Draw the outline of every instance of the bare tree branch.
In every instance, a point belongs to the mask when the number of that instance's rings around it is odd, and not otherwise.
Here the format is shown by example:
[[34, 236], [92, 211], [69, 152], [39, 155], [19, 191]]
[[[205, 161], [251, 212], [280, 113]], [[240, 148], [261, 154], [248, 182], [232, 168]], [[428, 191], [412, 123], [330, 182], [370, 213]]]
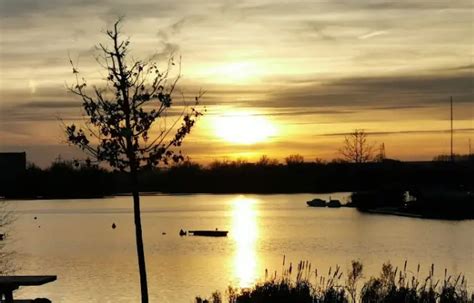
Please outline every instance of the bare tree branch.
[[367, 139], [368, 135], [364, 130], [360, 129], [356, 129], [354, 132], [346, 136], [345, 135], [343, 146], [339, 151], [340, 153], [346, 161], [357, 163], [363, 163], [372, 161], [374, 158], [374, 144], [369, 143]]

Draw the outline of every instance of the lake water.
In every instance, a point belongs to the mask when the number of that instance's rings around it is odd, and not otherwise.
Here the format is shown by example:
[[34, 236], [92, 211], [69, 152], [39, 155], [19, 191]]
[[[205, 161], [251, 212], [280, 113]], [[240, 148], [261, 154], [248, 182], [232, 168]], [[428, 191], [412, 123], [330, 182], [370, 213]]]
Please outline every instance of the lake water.
[[[174, 195], [142, 197], [142, 216], [151, 302], [191, 303], [196, 295], [208, 296], [215, 290], [225, 291], [228, 285], [244, 287], [264, 278], [265, 270], [281, 272], [283, 255], [289, 261], [309, 260], [313, 266], [324, 272], [337, 263], [346, 271], [352, 259], [360, 259], [364, 265], [365, 276], [378, 273], [383, 263], [389, 260], [395, 265], [402, 266], [407, 258], [409, 270], [415, 271], [419, 262], [424, 275], [433, 262], [436, 267], [436, 272], [441, 275], [446, 267], [452, 273], [463, 272], [468, 279], [471, 291], [474, 283], [473, 251], [474, 221], [450, 221], [430, 220], [383, 215], [361, 214], [357, 210], [347, 208], [335, 209], [307, 208], [305, 202], [315, 197], [328, 198], [329, 195], [294, 194], [290, 195]], [[16, 212], [17, 219], [9, 232], [8, 244], [18, 252], [15, 258], [19, 274], [53, 274], [58, 276], [58, 281], [43, 286], [26, 288], [16, 293], [20, 297], [48, 297], [54, 302], [139, 302], [139, 288], [135, 249], [132, 204], [130, 197], [123, 196], [104, 199], [85, 200], [9, 201], [9, 207]], [[181, 237], [177, 234], [181, 228], [188, 230], [197, 229], [215, 229], [230, 230], [227, 238]], [[344, 200], [348, 194], [338, 193], [330, 196]], [[110, 228], [115, 221], [117, 229]]]

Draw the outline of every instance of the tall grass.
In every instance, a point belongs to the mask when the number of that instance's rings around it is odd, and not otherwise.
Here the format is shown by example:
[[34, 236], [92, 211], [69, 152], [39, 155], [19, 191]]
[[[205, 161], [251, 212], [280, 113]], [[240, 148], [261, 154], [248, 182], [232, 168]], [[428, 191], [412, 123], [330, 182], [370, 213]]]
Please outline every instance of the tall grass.
[[311, 263], [307, 261], [300, 261], [294, 271], [292, 262], [286, 267], [284, 258], [281, 275], [274, 273], [270, 275], [265, 270], [265, 279], [250, 288], [235, 288], [229, 287], [224, 297], [220, 292], [214, 292], [208, 300], [196, 296], [195, 303], [224, 303], [224, 298], [230, 303], [380, 303], [474, 303], [474, 294], [468, 294], [466, 280], [463, 275], [450, 276], [445, 268], [443, 281], [435, 279], [435, 267], [432, 265], [426, 278], [420, 278], [420, 265], [418, 265], [416, 273], [411, 274], [407, 269], [407, 261], [401, 270], [388, 263], [383, 264], [379, 277], [371, 277], [359, 287], [363, 277], [363, 264], [358, 261], [352, 261], [351, 266], [345, 274], [339, 266], [331, 267], [327, 273], [321, 275], [317, 269], [312, 269]]
[[9, 233], [11, 226], [15, 219], [14, 215], [9, 208], [5, 201], [0, 200], [0, 234], [3, 234], [0, 238], [0, 275], [5, 275], [13, 273], [15, 270], [14, 258], [14, 253], [11, 249], [8, 244], [12, 242], [9, 236]]

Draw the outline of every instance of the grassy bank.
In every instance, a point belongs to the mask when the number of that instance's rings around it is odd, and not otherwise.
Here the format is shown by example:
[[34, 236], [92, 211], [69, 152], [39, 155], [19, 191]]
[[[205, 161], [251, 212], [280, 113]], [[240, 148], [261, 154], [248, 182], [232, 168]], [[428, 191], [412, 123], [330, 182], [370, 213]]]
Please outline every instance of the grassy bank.
[[372, 303], [450, 303], [458, 302], [467, 303], [474, 303], [474, 293], [468, 293], [466, 280], [463, 275], [450, 276], [445, 268], [443, 279], [435, 279], [435, 266], [431, 266], [429, 273], [426, 277], [420, 277], [420, 266], [418, 265], [416, 272], [412, 272], [407, 269], [407, 261], [402, 269], [393, 266], [389, 263], [383, 264], [379, 277], [372, 277], [366, 278], [363, 273], [363, 264], [357, 261], [352, 261], [352, 266], [345, 272], [338, 266], [331, 268], [324, 274], [319, 273], [317, 269], [313, 269], [308, 261], [298, 263], [296, 270], [291, 263], [280, 275], [274, 274], [269, 276], [267, 272], [264, 281], [257, 284], [250, 288], [242, 289], [229, 287], [225, 294], [218, 292], [213, 293], [209, 298], [195, 297], [196, 303], [297, 303], [347, 303], [351, 302]]

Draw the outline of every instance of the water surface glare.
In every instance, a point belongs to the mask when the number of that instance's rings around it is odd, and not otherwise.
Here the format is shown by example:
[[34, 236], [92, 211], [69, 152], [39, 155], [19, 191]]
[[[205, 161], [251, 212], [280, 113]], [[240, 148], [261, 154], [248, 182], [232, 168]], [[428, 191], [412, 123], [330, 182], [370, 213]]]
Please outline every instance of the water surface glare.
[[[196, 295], [208, 296], [215, 290], [225, 291], [228, 285], [245, 287], [264, 278], [265, 270], [281, 272], [283, 255], [290, 261], [308, 260], [323, 273], [337, 263], [346, 271], [352, 259], [359, 259], [364, 263], [365, 277], [378, 273], [383, 262], [389, 261], [401, 267], [407, 258], [409, 270], [416, 271], [417, 264], [421, 263], [423, 275], [434, 262], [438, 274], [442, 276], [445, 267], [452, 273], [463, 272], [468, 279], [468, 286], [472, 291], [474, 282], [473, 251], [474, 221], [446, 221], [363, 214], [354, 209], [307, 208], [305, 202], [315, 197], [347, 199], [347, 193], [330, 194], [249, 195], [163, 195], [142, 197], [142, 214], [150, 296], [151, 302], [190, 303]], [[44, 286], [26, 288], [18, 292], [18, 297], [48, 297], [54, 302], [137, 302], [139, 298], [138, 272], [136, 262], [132, 204], [130, 197], [121, 196], [104, 199], [73, 200], [9, 201], [9, 207], [16, 212], [17, 219], [9, 232], [8, 244], [15, 249], [18, 274], [53, 274], [59, 276], [57, 281]], [[179, 237], [178, 230], [211, 229], [230, 230], [227, 238]], [[112, 223], [117, 225], [116, 229], [111, 228]]]

